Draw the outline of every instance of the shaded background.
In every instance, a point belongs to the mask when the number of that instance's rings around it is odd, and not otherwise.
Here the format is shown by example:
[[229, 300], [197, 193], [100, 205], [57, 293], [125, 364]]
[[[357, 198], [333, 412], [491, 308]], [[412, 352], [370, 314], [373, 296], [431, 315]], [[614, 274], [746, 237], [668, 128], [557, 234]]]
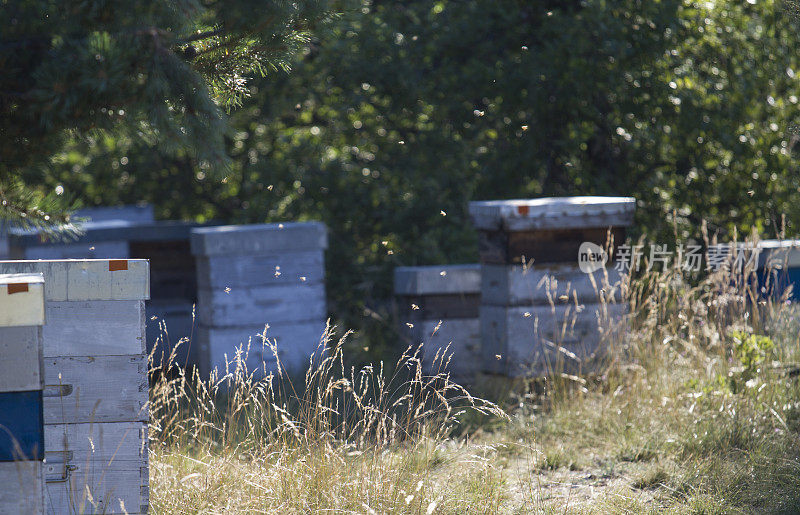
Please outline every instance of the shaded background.
[[702, 219], [722, 237], [755, 229], [773, 238], [785, 223], [788, 236], [795, 236], [800, 217], [800, 182], [792, 153], [798, 138], [799, 22], [792, 2], [754, 0], [705, 2], [628, 0], [543, 2], [466, 0], [462, 1], [373, 1], [354, 6], [314, 40], [292, 71], [249, 80], [250, 96], [231, 116], [226, 142], [231, 161], [223, 179], [203, 167], [190, 154], [153, 148], [123, 132], [74, 138], [48, 163], [23, 170], [24, 181], [50, 191], [59, 186], [87, 206], [152, 202], [159, 218], [242, 223], [313, 219], [325, 221], [331, 232], [327, 263], [329, 307], [338, 324], [359, 329], [358, 348], [368, 340], [377, 354], [393, 341], [392, 272], [396, 265], [477, 262], [476, 237], [466, 213], [469, 200], [562, 195], [631, 195], [639, 201], [635, 234], [666, 243], [678, 238], [698, 238]]

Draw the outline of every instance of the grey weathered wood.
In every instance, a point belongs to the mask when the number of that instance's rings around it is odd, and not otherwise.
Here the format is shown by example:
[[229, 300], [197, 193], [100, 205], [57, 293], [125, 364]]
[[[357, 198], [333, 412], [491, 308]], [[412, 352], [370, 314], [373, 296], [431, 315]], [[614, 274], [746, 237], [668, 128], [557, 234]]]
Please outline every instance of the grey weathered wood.
[[277, 338], [280, 357], [286, 368], [295, 371], [304, 370], [309, 356], [316, 352], [327, 314], [325, 301], [323, 252], [327, 245], [327, 229], [319, 222], [299, 223], [271, 224], [201, 228], [193, 230], [191, 239], [192, 253], [197, 256], [198, 286], [197, 318], [199, 323], [197, 337], [190, 347], [189, 358], [205, 376], [213, 369], [224, 372], [225, 355], [233, 361], [238, 346], [253, 338], [246, 366], [261, 369], [265, 373], [276, 369], [274, 357], [268, 349], [264, 349], [259, 336], [267, 323], [270, 327], [268, 337]]
[[423, 343], [423, 370], [429, 374], [435, 374], [441, 372], [449, 372], [452, 379], [457, 382], [467, 384], [473, 381], [477, 372], [481, 371], [482, 356], [480, 334], [480, 321], [476, 319], [446, 319], [441, 321], [437, 320], [425, 320], [418, 323], [420, 339]]
[[625, 227], [602, 227], [600, 228], [555, 229], [504, 232], [500, 230], [492, 231], [479, 231], [478, 238], [480, 262], [484, 264], [519, 264], [574, 263], [578, 260], [582, 242], [592, 242], [604, 248], [613, 243], [612, 251], [625, 241]]
[[108, 241], [104, 242], [91, 242], [34, 246], [26, 247], [20, 252], [15, 248], [14, 257], [30, 260], [40, 259], [51, 260], [76, 259], [126, 259], [130, 256], [128, 241]]
[[45, 424], [104, 422], [148, 421], [148, 413], [146, 406], [148, 399], [147, 364], [145, 355], [129, 356], [49, 357], [44, 360], [45, 391], [44, 396], [44, 414]]
[[25, 261], [18, 260], [0, 261], [0, 273], [42, 273], [45, 281], [45, 301], [127, 300], [145, 300], [149, 298], [149, 268], [147, 260], [140, 259], [120, 260], [79, 260]]
[[[513, 376], [534, 376], [549, 372], [549, 365], [560, 359], [568, 370], [584, 367], [597, 351], [601, 342], [606, 344], [618, 337], [623, 328], [622, 324], [626, 306], [619, 304], [602, 305], [596, 304], [587, 304], [577, 313], [574, 305], [550, 307], [551, 306], [517, 307], [481, 306], [481, 338], [485, 371]], [[559, 351], [558, 346], [576, 355], [576, 360]]]
[[[121, 423], [61, 424], [45, 426], [45, 443], [47, 451], [46, 480], [48, 513], [54, 514], [79, 512], [82, 504], [91, 512], [108, 513], [123, 513], [119, 500], [123, 502], [127, 513], [146, 513], [149, 505], [147, 427], [143, 422], [123, 422]], [[93, 506], [86, 498], [87, 485], [97, 506]]]
[[573, 264], [555, 264], [526, 267], [519, 265], [485, 265], [482, 274], [482, 304], [508, 306], [519, 305], [536, 305], [549, 304], [552, 300], [555, 304], [574, 303], [576, 295], [579, 303], [596, 303], [602, 298], [607, 300], [619, 298], [621, 275], [612, 267], [598, 270], [591, 274], [586, 274], [579, 269], [577, 261]]
[[145, 320], [145, 306], [143, 301], [136, 300], [126, 301], [96, 301], [50, 302], [46, 303], [46, 312], [47, 322], [43, 330], [44, 338], [44, 355], [48, 357], [72, 356], [125, 355], [141, 354], [146, 350], [143, 335]]
[[[221, 373], [225, 373], [226, 354], [229, 363], [234, 361], [239, 346], [247, 356], [246, 362], [249, 370], [257, 370], [276, 371], [274, 354], [263, 342], [264, 324], [232, 328], [198, 327], [198, 339], [193, 346], [193, 361], [197, 364], [202, 375], [207, 375], [214, 367]], [[293, 374], [306, 372], [310, 356], [318, 354], [326, 324], [323, 320], [296, 323], [292, 322], [270, 324], [266, 334], [271, 342], [277, 342], [277, 352], [284, 368]], [[248, 340], [250, 343], [248, 353]]]
[[33, 461], [17, 461], [15, 462], [0, 462], [0, 513], [12, 515], [21, 514], [43, 514], [43, 467], [41, 462]]
[[495, 230], [516, 231], [543, 229], [568, 229], [594, 227], [627, 226], [632, 224], [635, 205], [635, 199], [627, 197], [563, 197], [470, 202], [469, 212], [476, 229], [491, 231]]
[[327, 231], [325, 225], [319, 222], [302, 222], [288, 223], [209, 227], [193, 229], [191, 237], [192, 254], [203, 256], [243, 254], [257, 255], [261, 254], [272, 255], [284, 251], [296, 251], [315, 250], [327, 248]]
[[403, 267], [396, 268], [394, 274], [394, 286], [396, 295], [409, 296], [416, 296], [440, 294], [466, 294], [479, 293], [481, 286], [480, 264], [463, 264], [461, 265], [446, 265]]
[[218, 289], [270, 285], [292, 285], [321, 283], [324, 279], [324, 253], [322, 248], [304, 251], [286, 252], [255, 256], [245, 255], [217, 255], [197, 258], [197, 283], [200, 288]]
[[298, 284], [283, 286], [269, 286], [246, 288], [231, 288], [230, 291], [199, 289], [198, 294], [197, 312], [200, 323], [210, 326], [222, 327], [322, 319], [326, 318], [325, 291], [323, 284]]
[[19, 327], [0, 327], [0, 392], [26, 391], [42, 389], [42, 335], [40, 326], [21, 326]]

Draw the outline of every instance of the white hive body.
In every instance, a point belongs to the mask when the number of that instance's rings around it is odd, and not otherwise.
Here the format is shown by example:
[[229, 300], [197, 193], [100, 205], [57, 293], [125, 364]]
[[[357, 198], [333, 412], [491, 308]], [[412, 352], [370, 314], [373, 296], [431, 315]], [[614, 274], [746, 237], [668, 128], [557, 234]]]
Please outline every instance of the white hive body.
[[0, 513], [44, 514], [44, 457], [45, 437], [42, 429], [44, 380], [42, 350], [42, 327], [45, 322], [44, 297], [44, 281], [41, 274], [0, 274], [0, 427]]
[[[0, 273], [38, 273], [44, 277], [44, 307], [45, 323], [42, 328], [43, 407], [45, 466], [45, 512], [53, 514], [82, 512], [123, 513], [147, 513], [149, 502], [149, 487], [147, 446], [148, 396], [147, 362], [145, 352], [145, 302], [149, 297], [149, 269], [147, 260], [101, 259], [97, 260], [0, 261]], [[90, 435], [94, 445], [87, 445]]]
[[414, 346], [422, 345], [423, 368], [426, 374], [449, 373], [452, 379], [463, 384], [471, 384], [481, 369], [481, 355], [479, 313], [481, 274], [479, 264], [401, 267], [395, 270], [395, 293], [400, 304], [402, 334], [408, 338], [407, 344]]
[[608, 343], [617, 338], [624, 325], [625, 307], [621, 305], [621, 284], [624, 279], [614, 268], [610, 258], [606, 265], [589, 270], [579, 266], [579, 251], [588, 242], [610, 255], [625, 240], [625, 228], [633, 223], [635, 200], [627, 197], [565, 197], [500, 201], [472, 202], [469, 209], [474, 225], [479, 231], [480, 254], [482, 264], [480, 322], [483, 367], [486, 372], [514, 377], [539, 376], [561, 371], [586, 372], [594, 360], [606, 351]]
[[[204, 376], [215, 370], [222, 375], [231, 368], [240, 347], [242, 361], [259, 375], [278, 371], [277, 358], [289, 374], [303, 373], [311, 357], [320, 351], [320, 341], [326, 326], [327, 311], [324, 278], [324, 252], [327, 247], [327, 231], [323, 224], [316, 222], [226, 226], [198, 228], [192, 231], [191, 246], [197, 262], [198, 305], [197, 310], [197, 338], [193, 343], [189, 359]], [[278, 345], [274, 351], [264, 343], [262, 335]]]

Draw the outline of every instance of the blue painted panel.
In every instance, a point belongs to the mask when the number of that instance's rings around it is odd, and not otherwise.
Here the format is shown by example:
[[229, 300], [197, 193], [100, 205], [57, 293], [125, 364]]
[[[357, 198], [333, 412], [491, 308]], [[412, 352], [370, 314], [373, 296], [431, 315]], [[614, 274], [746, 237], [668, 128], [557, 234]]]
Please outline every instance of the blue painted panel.
[[[784, 270], [772, 270], [768, 273], [761, 268], [758, 272], [758, 278], [759, 290], [762, 296], [776, 299], [780, 297], [791, 284], [792, 288], [792, 294], [788, 299], [794, 302], [800, 301], [800, 268], [789, 268]], [[769, 291], [761, 291], [761, 288], [766, 288], [769, 284]]]
[[0, 393], [0, 461], [14, 461], [22, 459], [31, 460], [43, 460], [44, 450], [43, 409], [41, 389], [33, 391]]

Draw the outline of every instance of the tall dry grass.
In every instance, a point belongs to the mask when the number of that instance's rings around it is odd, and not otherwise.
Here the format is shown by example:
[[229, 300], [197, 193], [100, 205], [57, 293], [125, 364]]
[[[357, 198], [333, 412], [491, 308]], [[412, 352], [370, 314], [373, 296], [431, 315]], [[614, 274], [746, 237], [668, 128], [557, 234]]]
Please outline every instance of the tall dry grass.
[[[510, 413], [518, 423], [512, 423], [497, 438], [506, 449], [498, 456], [528, 474], [517, 474], [518, 491], [527, 492], [517, 504], [531, 510], [562, 509], [579, 512], [797, 512], [800, 507], [800, 310], [790, 301], [791, 289], [783, 289], [787, 255], [779, 256], [765, 269], [758, 269], [756, 261], [735, 262], [738, 248], [752, 249], [757, 241], [730, 244], [731, 258], [712, 273], [694, 274], [675, 266], [649, 270], [645, 261], [642, 274], [621, 284], [623, 301], [629, 309], [625, 332], [606, 341], [607, 352], [594, 367], [594, 373], [579, 377], [552, 372], [538, 391], [519, 396], [521, 409]], [[553, 484], [571, 482], [574, 489], [559, 489]], [[578, 478], [589, 476], [595, 479], [584, 485]], [[599, 484], [601, 494], [587, 492]]]
[[[757, 281], [755, 261], [739, 265], [732, 260], [712, 273], [694, 274], [675, 266], [648, 270], [617, 285], [598, 284], [597, 328], [604, 336], [600, 352], [591, 359], [562, 351], [559, 337], [567, 337], [582, 309], [575, 296], [551, 297], [553, 312], [561, 301], [574, 304], [560, 320], [549, 320], [553, 360], [548, 361], [546, 375], [532, 382], [478, 381], [478, 389], [503, 401], [489, 402], [451, 382], [446, 372], [447, 355], [437, 355], [438, 364], [422, 369], [422, 348], [409, 348], [394, 366], [347, 367], [343, 339], [334, 340], [328, 330], [304, 378], [294, 382], [283, 372], [246, 370], [247, 346], [234, 355], [225, 372], [204, 379], [177, 369], [162, 374], [152, 389], [151, 482], [153, 508], [159, 513], [284, 512], [431, 513], [566, 512], [736, 512], [800, 510], [800, 313], [788, 300], [789, 292], [776, 290], [781, 265]], [[615, 301], [628, 308], [622, 320], [603, 314]], [[278, 358], [274, 344], [264, 334], [263, 342]]]
[[[453, 492], [443, 492], [429, 479], [429, 465], [439, 459], [440, 447], [459, 420], [468, 410], [485, 416], [506, 417], [495, 403], [472, 396], [464, 387], [452, 382], [446, 372], [424, 376], [419, 347], [406, 349], [389, 374], [382, 363], [357, 369], [346, 365], [343, 350], [347, 334], [335, 341], [330, 326], [322, 337], [318, 353], [312, 356], [301, 384], [297, 386], [281, 364], [275, 342], [263, 333], [261, 344], [275, 357], [275, 367], [249, 371], [245, 365], [252, 343], [238, 349], [222, 373], [213, 372], [209, 379], [187, 374], [183, 368], [174, 366], [175, 349], [151, 392], [151, 447], [158, 458], [153, 461], [153, 505], [160, 512], [234, 509], [238, 511], [314, 511], [326, 509], [382, 512], [400, 509], [434, 509], [443, 498], [453, 501]], [[232, 506], [228, 495], [239, 499]], [[177, 467], [183, 477], [171, 474]], [[228, 481], [235, 481], [237, 486], [226, 487]], [[447, 355], [439, 355], [436, 360], [447, 360]]]

